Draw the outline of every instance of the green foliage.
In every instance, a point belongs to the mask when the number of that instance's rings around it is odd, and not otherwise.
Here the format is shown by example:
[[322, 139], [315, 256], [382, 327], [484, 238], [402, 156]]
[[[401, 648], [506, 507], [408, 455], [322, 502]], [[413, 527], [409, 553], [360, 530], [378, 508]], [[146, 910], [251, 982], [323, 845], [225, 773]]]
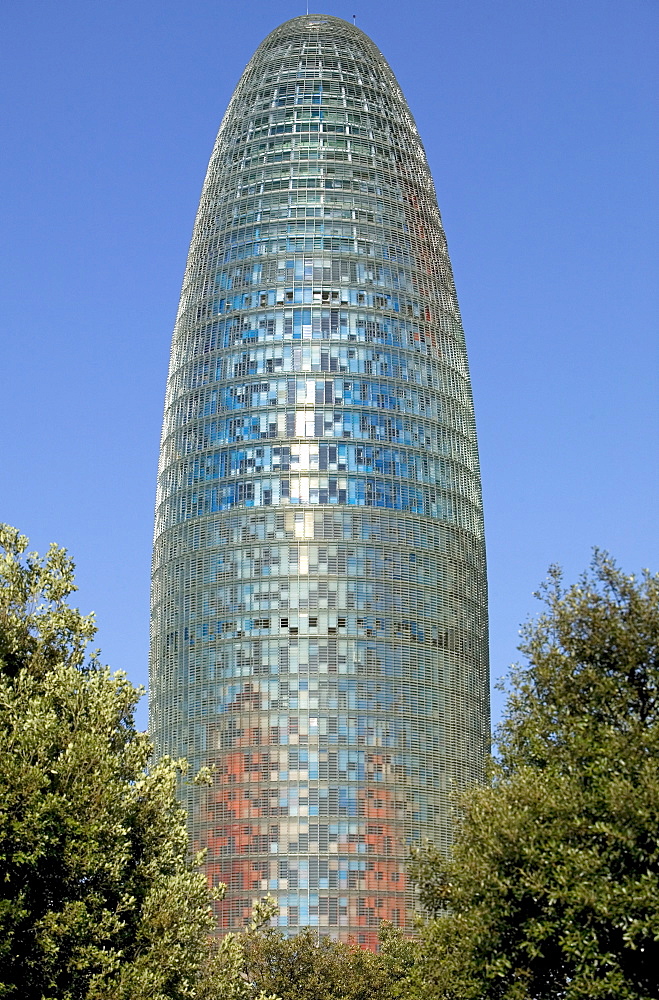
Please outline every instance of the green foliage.
[[259, 933], [262, 929], [277, 912], [277, 905], [272, 897], [268, 896], [254, 903], [250, 927], [244, 933], [229, 933], [220, 938], [209, 938], [207, 955], [195, 996], [199, 1000], [279, 1000], [277, 996], [265, 992], [249, 978], [246, 966], [245, 943]]
[[544, 590], [545, 613], [526, 628], [521, 649], [529, 661], [515, 672], [505, 720], [498, 735], [499, 758], [488, 787], [475, 790], [464, 798], [460, 833], [450, 862], [430, 851], [418, 855], [413, 868], [430, 918], [422, 932], [424, 960], [417, 967], [413, 997], [536, 1000], [545, 998], [627, 1000], [659, 997], [659, 578], [646, 575], [639, 581], [624, 574], [606, 557], [596, 553], [591, 573], [565, 591], [558, 571], [553, 569]]
[[25, 556], [27, 540], [4, 525], [0, 529], [0, 907], [0, 998], [123, 1000], [191, 997], [212, 924], [209, 894], [202, 876], [188, 860], [185, 821], [174, 795], [179, 767], [167, 761], [147, 771], [151, 750], [148, 738], [134, 729], [133, 709], [140, 694], [121, 673], [113, 675], [93, 658], [86, 660], [87, 645], [96, 631], [92, 617], [85, 617], [65, 603], [73, 590], [73, 565], [64, 552], [53, 545], [43, 561], [33, 554]]
[[247, 978], [263, 990], [276, 993], [283, 1000], [390, 1000], [406, 996], [405, 980], [414, 960], [414, 945], [389, 924], [382, 924], [380, 936], [381, 951], [377, 954], [321, 937], [314, 930], [308, 929], [295, 936], [287, 938], [278, 931], [270, 929], [258, 934], [247, 935], [244, 943]]

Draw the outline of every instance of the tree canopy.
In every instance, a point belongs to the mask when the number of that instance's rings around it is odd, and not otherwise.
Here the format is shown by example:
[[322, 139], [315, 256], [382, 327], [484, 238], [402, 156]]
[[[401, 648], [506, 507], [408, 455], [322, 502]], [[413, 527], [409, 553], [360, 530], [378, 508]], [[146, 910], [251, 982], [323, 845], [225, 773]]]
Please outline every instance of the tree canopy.
[[451, 859], [447, 861], [431, 849], [418, 855], [414, 867], [423, 902], [431, 916], [424, 929], [415, 996], [540, 1000], [544, 998], [627, 1000], [659, 997], [659, 578], [646, 574], [639, 580], [620, 571], [609, 558], [597, 552], [590, 573], [565, 590], [559, 570], [553, 569], [542, 591], [546, 611], [525, 629], [521, 648], [527, 662], [514, 671], [506, 715], [498, 733], [498, 754], [488, 786], [470, 792], [463, 801], [460, 830]]
[[[167, 760], [153, 766], [149, 739], [134, 728], [133, 711], [140, 693], [121, 672], [113, 674], [86, 651], [95, 633], [95, 624], [66, 603], [74, 589], [73, 564], [64, 551], [53, 545], [44, 559], [26, 553], [27, 541], [15, 529], [0, 525], [0, 910], [0, 997], [103, 1000], [180, 1000], [198, 995], [198, 981], [209, 950], [208, 934], [212, 927], [211, 900], [205, 880], [188, 851], [185, 817], [174, 796], [179, 766]], [[235, 963], [236, 947], [230, 940], [224, 947], [224, 963], [215, 958], [216, 982], [237, 987], [231, 997], [255, 996], [225, 956]]]
[[407, 975], [414, 961], [415, 946], [387, 922], [380, 927], [380, 951], [376, 953], [323, 937], [311, 928], [289, 938], [271, 927], [262, 933], [247, 935], [244, 940], [245, 967], [247, 978], [264, 991], [276, 993], [282, 1000], [392, 1000], [407, 996]]

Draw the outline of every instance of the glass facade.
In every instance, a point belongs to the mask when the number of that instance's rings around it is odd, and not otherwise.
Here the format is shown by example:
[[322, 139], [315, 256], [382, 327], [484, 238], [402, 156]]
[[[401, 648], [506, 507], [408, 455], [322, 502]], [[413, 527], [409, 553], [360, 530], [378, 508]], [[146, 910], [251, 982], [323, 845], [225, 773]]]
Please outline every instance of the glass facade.
[[381, 918], [409, 928], [413, 899], [405, 874], [409, 843], [428, 838], [446, 848], [451, 838], [450, 793], [480, 779], [489, 733], [485, 556], [479, 467], [465, 344], [446, 245], [429, 168], [413, 119], [389, 66], [372, 42], [356, 27], [335, 17], [301, 16], [279, 27], [265, 39], [244, 71], [221, 125], [201, 195], [173, 339], [159, 466], [153, 572], [150, 724], [158, 753], [187, 757], [193, 770], [210, 765], [212, 786], [185, 786], [194, 846], [207, 848], [208, 877], [230, 887], [220, 913], [223, 927], [242, 927], [254, 897], [269, 891], [280, 901], [280, 925], [292, 933], [305, 925], [373, 947]]

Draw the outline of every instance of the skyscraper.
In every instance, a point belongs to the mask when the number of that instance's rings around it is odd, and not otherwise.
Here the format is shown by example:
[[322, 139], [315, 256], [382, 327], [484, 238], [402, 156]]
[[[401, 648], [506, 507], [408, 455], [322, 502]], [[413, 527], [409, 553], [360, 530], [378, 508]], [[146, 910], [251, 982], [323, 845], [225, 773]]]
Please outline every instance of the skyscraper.
[[486, 582], [480, 478], [466, 350], [446, 244], [429, 169], [413, 118], [384, 56], [363, 32], [336, 17], [297, 16], [270, 33], [249, 62], [224, 116], [210, 162], [197, 214], [173, 339], [159, 467], [152, 591], [151, 727], [158, 753], [187, 757], [193, 770], [210, 765], [214, 783], [185, 788], [194, 845], [208, 848], [207, 873], [230, 887], [222, 918], [226, 927], [242, 926], [254, 897], [269, 891], [280, 901], [280, 924], [292, 932], [308, 924], [372, 947], [381, 918], [409, 927], [411, 896], [405, 873], [409, 843], [429, 838], [444, 848], [451, 839], [450, 793], [480, 779], [488, 736]]

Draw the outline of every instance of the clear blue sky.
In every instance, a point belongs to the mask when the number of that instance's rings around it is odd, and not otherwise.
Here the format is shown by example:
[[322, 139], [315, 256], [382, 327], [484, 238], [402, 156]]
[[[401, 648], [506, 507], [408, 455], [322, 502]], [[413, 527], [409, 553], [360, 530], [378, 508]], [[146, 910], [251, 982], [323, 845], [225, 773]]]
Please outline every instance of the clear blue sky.
[[[483, 472], [491, 602], [491, 670], [496, 680], [516, 658], [519, 624], [539, 608], [532, 595], [552, 562], [561, 563], [570, 581], [587, 565], [592, 545], [608, 549], [628, 571], [659, 567], [657, 531], [657, 447], [659, 436], [657, 317], [657, 87], [659, 7], [655, 0], [422, 0], [413, 4], [357, 0], [330, 4], [320, 11], [356, 20], [381, 48], [401, 83], [426, 145], [447, 233], [470, 352]], [[0, 389], [0, 518], [18, 526], [41, 552], [54, 540], [67, 547], [77, 560], [80, 609], [97, 612], [103, 659], [142, 684], [147, 678], [149, 569], [157, 454], [170, 340], [191, 230], [206, 165], [223, 112], [246, 62], [263, 37], [280, 22], [306, 12], [306, 3], [202, 0], [4, 0], [0, 14], [2, 254]]]

